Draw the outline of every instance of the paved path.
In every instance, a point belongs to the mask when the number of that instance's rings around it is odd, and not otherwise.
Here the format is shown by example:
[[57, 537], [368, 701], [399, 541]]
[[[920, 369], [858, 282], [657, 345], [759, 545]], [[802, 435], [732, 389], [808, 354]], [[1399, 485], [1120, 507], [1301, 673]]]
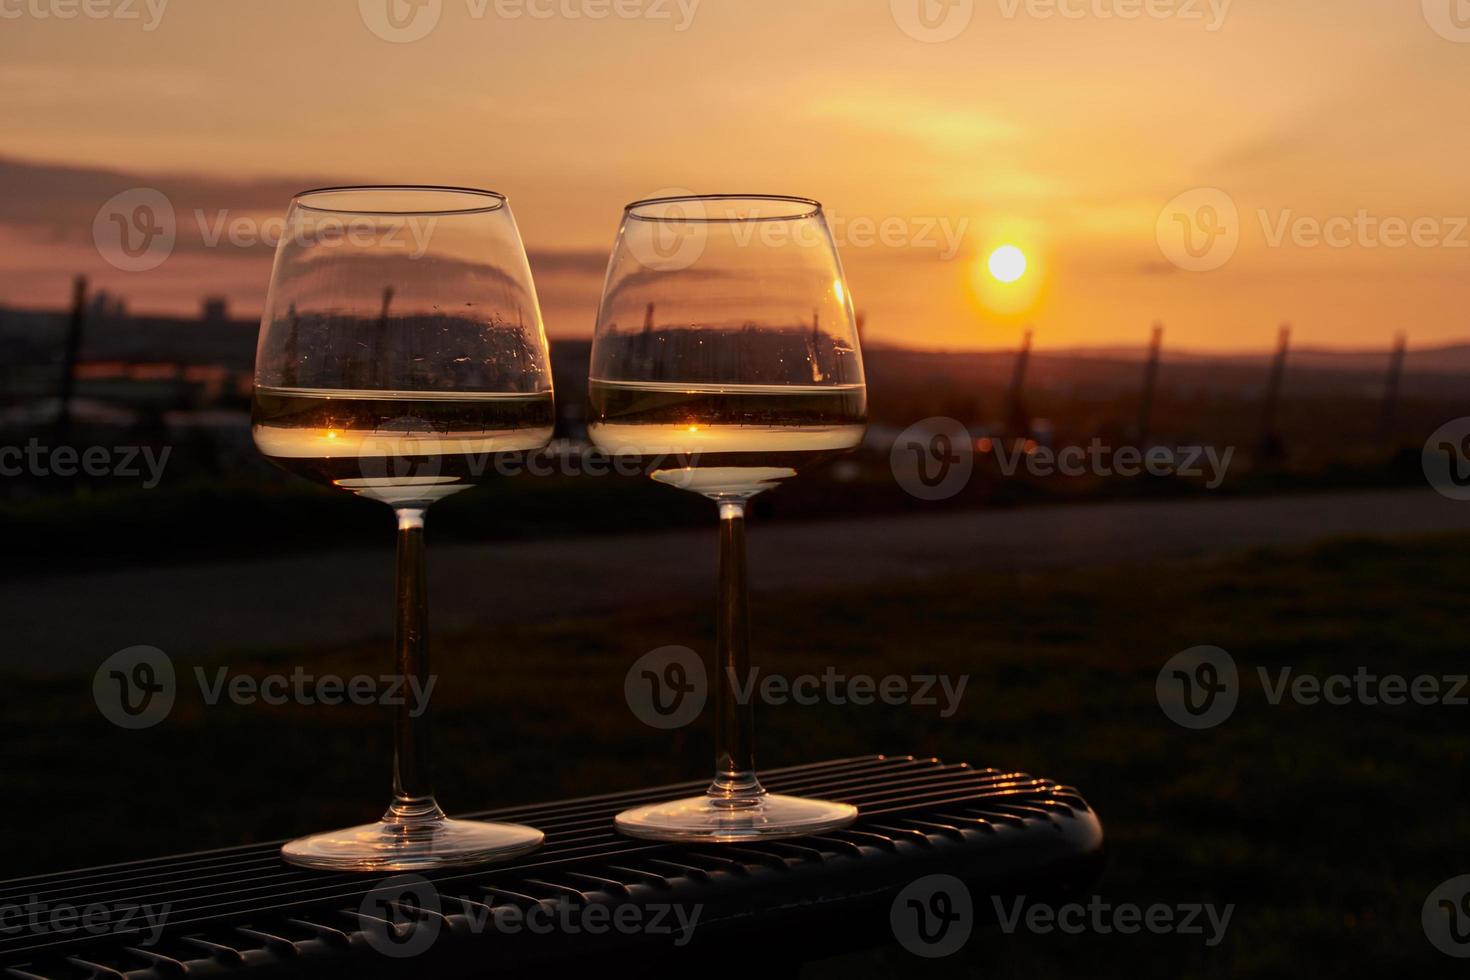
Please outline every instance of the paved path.
[[[1090, 504], [751, 527], [751, 583], [759, 590], [862, 584], [976, 568], [1003, 569], [1112, 563], [1220, 552], [1261, 544], [1301, 542], [1350, 534], [1387, 535], [1470, 528], [1470, 507], [1424, 489], [1261, 498]], [[91, 671], [107, 654], [127, 646], [147, 643], [188, 659], [259, 647], [290, 647], [391, 636], [392, 544], [386, 538], [381, 547], [241, 562], [171, 566], [0, 583], [0, 616], [10, 640], [4, 667], [37, 672]], [[523, 618], [590, 614], [621, 607], [713, 593], [716, 535], [710, 530], [430, 547], [434, 628], [454, 628]]]

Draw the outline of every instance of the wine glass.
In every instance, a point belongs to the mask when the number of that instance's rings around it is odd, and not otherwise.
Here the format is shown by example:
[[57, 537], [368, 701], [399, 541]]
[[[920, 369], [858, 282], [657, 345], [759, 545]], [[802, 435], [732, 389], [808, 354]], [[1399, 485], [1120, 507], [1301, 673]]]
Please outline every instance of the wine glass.
[[866, 393], [859, 342], [844, 277], [820, 203], [809, 199], [774, 195], [694, 195], [648, 199], [627, 205], [608, 270], [591, 354], [588, 434], [605, 453], [641, 459], [653, 479], [704, 495], [717, 503], [721, 528], [716, 655], [716, 776], [704, 796], [634, 808], [617, 815], [616, 827], [626, 835], [657, 840], [733, 842], [817, 833], [849, 824], [858, 813], [852, 805], [770, 794], [756, 777], [752, 746], [752, 705], [737, 692], [750, 671], [744, 535], [746, 501], [806, 468], [858, 445], [865, 431]]
[[[425, 186], [326, 187], [294, 196], [277, 251], [258, 343], [252, 418], [253, 439], [261, 453], [286, 471], [390, 505], [397, 515], [396, 648], [402, 692], [429, 691], [424, 535], [424, 513], [431, 503], [468, 488], [493, 471], [497, 454], [540, 449], [553, 435], [554, 409], [548, 351], [529, 265], [505, 196], [484, 190]], [[343, 870], [411, 870], [473, 864], [517, 856], [541, 845], [543, 833], [524, 826], [448, 819], [433, 797], [428, 702], [403, 694], [396, 701], [393, 800], [379, 822], [295, 839], [281, 849], [286, 862], [307, 867]]]

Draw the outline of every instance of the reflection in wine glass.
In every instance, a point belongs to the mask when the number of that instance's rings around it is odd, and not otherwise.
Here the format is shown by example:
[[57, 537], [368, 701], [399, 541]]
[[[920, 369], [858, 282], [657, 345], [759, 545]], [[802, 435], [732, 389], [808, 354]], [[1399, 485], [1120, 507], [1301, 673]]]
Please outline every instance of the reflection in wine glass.
[[[539, 449], [549, 441], [555, 423], [548, 353], [532, 279], [517, 228], [504, 197], [487, 191], [428, 187], [346, 187], [305, 192], [293, 198], [276, 258], [258, 344], [253, 412], [253, 435], [260, 452], [286, 471], [393, 506], [398, 522], [397, 633], [398, 673], [410, 689], [430, 690], [423, 529], [426, 507], [487, 477], [498, 454]], [[359, 870], [408, 870], [471, 864], [511, 857], [539, 847], [544, 835], [529, 827], [447, 819], [432, 793], [428, 706], [403, 697], [396, 710], [393, 802], [378, 823], [296, 839], [281, 849], [286, 861], [308, 867]]]
[[777, 196], [688, 196], [649, 199], [627, 206], [609, 267], [591, 356], [589, 435], [605, 452], [644, 459], [654, 480], [701, 493], [719, 505], [721, 545], [716, 667], [717, 741], [716, 776], [705, 796], [636, 808], [618, 815], [616, 824], [623, 833], [651, 839], [726, 842], [814, 833], [848, 824], [857, 814], [852, 805], [769, 794], [757, 779], [752, 754], [752, 705], [736, 696], [749, 671], [744, 535], [746, 501], [816, 463], [859, 445], [865, 428], [866, 392], [858, 337], [842, 271], [820, 204], [807, 199]]

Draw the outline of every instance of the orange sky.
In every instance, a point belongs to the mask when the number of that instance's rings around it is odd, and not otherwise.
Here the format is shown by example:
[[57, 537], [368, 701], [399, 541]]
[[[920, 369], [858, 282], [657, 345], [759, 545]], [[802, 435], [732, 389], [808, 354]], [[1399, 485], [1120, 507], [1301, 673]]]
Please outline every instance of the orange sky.
[[[1025, 321], [1034, 322], [1039, 347], [1143, 343], [1154, 319], [1166, 323], [1170, 346], [1217, 350], [1268, 348], [1280, 320], [1293, 321], [1300, 344], [1382, 347], [1399, 328], [1419, 347], [1470, 335], [1460, 309], [1470, 292], [1470, 191], [1464, 176], [1470, 154], [1470, 36], [1437, 15], [1430, 0], [1146, 0], [446, 0], [391, 0], [409, 32], [433, 23], [421, 39], [397, 43], [382, 38], [387, 0], [151, 0], [88, 0], [108, 17], [57, 16], [83, 0], [0, 0], [0, 199], [0, 304], [60, 306], [78, 270], [142, 310], [193, 310], [204, 293], [226, 294], [237, 310], [259, 309], [270, 249], [199, 241], [199, 221], [279, 215], [292, 187], [328, 182], [436, 182], [488, 187], [508, 193], [531, 254], [551, 334], [589, 334], [606, 256], [623, 202], [669, 188], [797, 193], [822, 199], [835, 219], [854, 296], [872, 339], [913, 346], [1011, 346]], [[179, 245], [158, 268], [124, 273], [100, 259], [92, 220], [112, 194], [138, 186], [160, 188], [176, 208]], [[1176, 211], [1203, 237], [1201, 204], [1231, 205], [1216, 223], [1239, 247], [1190, 259]], [[992, 247], [1016, 243], [1032, 262], [1018, 289], [1000, 290], [979, 271]], [[1339, 247], [1313, 241], [1312, 222], [1327, 222]]]

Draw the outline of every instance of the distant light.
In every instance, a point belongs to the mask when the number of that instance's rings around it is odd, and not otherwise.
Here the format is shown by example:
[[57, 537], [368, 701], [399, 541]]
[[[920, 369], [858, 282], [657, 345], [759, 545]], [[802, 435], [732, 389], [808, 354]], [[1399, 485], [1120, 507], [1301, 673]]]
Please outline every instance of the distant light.
[[976, 442], [976, 449], [982, 453], [990, 453], [993, 447], [993, 442], [990, 436], [980, 437]]
[[996, 280], [1005, 283], [1017, 282], [1027, 271], [1027, 260], [1023, 252], [1015, 246], [1005, 245], [995, 250], [988, 259], [988, 267], [991, 274]]

